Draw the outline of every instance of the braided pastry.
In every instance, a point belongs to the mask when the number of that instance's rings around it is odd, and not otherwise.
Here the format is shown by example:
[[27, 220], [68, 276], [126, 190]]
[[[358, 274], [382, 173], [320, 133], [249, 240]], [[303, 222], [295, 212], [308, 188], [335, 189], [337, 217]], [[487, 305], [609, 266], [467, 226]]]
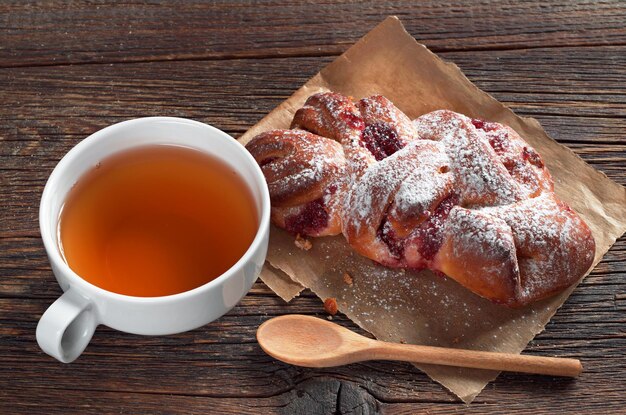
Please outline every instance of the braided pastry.
[[521, 306], [554, 294], [578, 280], [592, 264], [596, 242], [582, 219], [554, 194], [552, 179], [540, 156], [512, 128], [496, 123], [474, 119], [446, 110], [431, 112], [412, 121], [383, 96], [375, 96], [356, 101], [335, 92], [312, 95], [294, 117], [291, 130], [273, 130], [259, 135], [246, 145], [265, 173], [272, 200], [272, 217], [275, 224], [291, 232], [311, 236], [343, 234], [348, 242], [358, 253], [386, 266], [416, 269], [429, 269], [447, 275], [478, 295], [509, 306]]

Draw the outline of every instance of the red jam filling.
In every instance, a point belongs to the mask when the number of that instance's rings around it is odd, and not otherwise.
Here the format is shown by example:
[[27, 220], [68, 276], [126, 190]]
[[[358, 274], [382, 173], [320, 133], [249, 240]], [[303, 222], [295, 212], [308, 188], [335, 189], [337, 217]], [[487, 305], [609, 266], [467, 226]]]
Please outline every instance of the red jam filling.
[[378, 162], [400, 150], [402, 147], [397, 131], [384, 123], [375, 123], [366, 126], [362, 134], [362, 141], [364, 145], [376, 159]]
[[522, 154], [522, 157], [529, 162], [534, 165], [540, 168], [544, 168], [544, 164], [539, 154], [533, 149], [528, 147], [524, 147]]
[[[427, 261], [431, 260], [439, 250], [443, 242], [443, 229], [446, 220], [452, 208], [459, 203], [459, 198], [457, 194], [452, 194], [440, 202], [440, 203], [434, 211], [420, 226], [416, 231], [413, 238], [419, 245], [418, 250], [423, 259]], [[391, 254], [397, 258], [402, 258], [405, 247], [405, 239], [399, 239], [393, 230], [388, 224], [386, 220], [384, 220], [377, 231], [377, 235], [380, 239], [388, 248]]]
[[380, 239], [388, 248], [391, 254], [396, 258], [401, 258], [403, 254], [404, 250], [404, 241], [397, 238], [393, 229], [388, 224], [387, 220], [385, 218], [377, 230], [377, 235]]
[[506, 139], [508, 139], [508, 135], [504, 130], [501, 134], [492, 134], [488, 136], [488, 140], [491, 146], [497, 154], [502, 154], [506, 152]]
[[496, 123], [488, 122], [484, 120], [480, 119], [472, 119], [471, 121], [475, 128], [480, 129], [487, 132], [492, 131], [497, 128], [497, 127]]
[[455, 193], [446, 198], [441, 202], [430, 216], [420, 227], [416, 232], [417, 238], [420, 244], [419, 249], [420, 255], [427, 260], [431, 260], [439, 250], [443, 242], [443, 229], [446, 220], [452, 208], [459, 203], [459, 198]]
[[327, 189], [326, 190], [326, 194], [330, 195], [334, 195], [338, 189], [338, 187], [336, 183], [332, 183], [334, 184], [329, 185]]
[[299, 214], [287, 218], [285, 222], [286, 230], [292, 233], [306, 235], [315, 233], [327, 227], [329, 218], [322, 197], [313, 201], [309, 202]]
[[511, 158], [507, 158], [502, 161], [502, 162], [505, 168], [511, 173], [517, 170], [519, 170], [520, 166], [520, 164], [519, 160], [516, 160]]
[[[502, 154], [506, 152], [508, 134], [505, 130], [501, 130], [500, 133], [493, 134], [489, 134], [487, 138], [491, 146], [497, 154]], [[486, 132], [490, 132], [496, 130], [498, 126], [496, 123], [487, 122], [483, 120], [479, 119], [472, 119], [472, 123], [476, 129], [479, 129]]]
[[357, 129], [362, 131], [364, 127], [364, 122], [361, 116], [349, 110], [345, 110], [340, 113], [339, 117], [351, 128]]

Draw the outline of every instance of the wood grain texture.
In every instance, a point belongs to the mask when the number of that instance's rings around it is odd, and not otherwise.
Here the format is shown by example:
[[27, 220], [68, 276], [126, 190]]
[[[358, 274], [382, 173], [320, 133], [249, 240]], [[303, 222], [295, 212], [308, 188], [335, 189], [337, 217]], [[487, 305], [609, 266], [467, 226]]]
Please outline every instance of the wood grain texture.
[[[505, 373], [487, 387], [469, 408], [407, 363], [371, 362], [330, 369], [301, 369], [275, 361], [263, 353], [254, 339], [255, 328], [269, 317], [290, 313], [324, 316], [321, 301], [308, 291], [287, 306], [260, 282], [238, 306], [219, 320], [192, 332], [166, 337], [140, 337], [100, 327], [82, 358], [67, 367], [40, 352], [33, 336], [39, 316], [61, 292], [52, 275], [39, 236], [37, 220], [39, 198], [48, 175], [63, 154], [84, 137], [113, 122], [148, 115], [174, 115], [208, 122], [237, 137], [388, 14], [397, 14], [413, 36], [461, 67], [471, 80], [522, 115], [536, 117], [551, 135], [619, 183], [626, 184], [626, 6], [621, 1], [486, 2], [376, 2], [354, 3], [232, 2], [0, 2], [0, 339], [0, 413], [94, 413], [287, 413], [500, 413], [624, 413], [626, 381], [626, 239], [622, 237], [526, 350], [527, 354], [581, 358], [586, 370], [577, 381]], [[334, 320], [363, 333], [341, 315]]]
[[0, 22], [7, 47], [0, 49], [0, 66], [54, 65], [64, 63], [115, 62], [193, 59], [226, 59], [244, 57], [307, 56], [323, 56], [342, 52], [389, 14], [400, 17], [410, 33], [436, 51], [534, 48], [538, 47], [618, 45], [626, 44], [624, 25], [626, 12], [621, 1], [554, 1], [550, 3], [505, 1], [389, 1], [333, 1], [311, 2], [276, 1], [206, 1], [175, 1], [75, 2], [33, 2], [11, 1], [0, 4]]

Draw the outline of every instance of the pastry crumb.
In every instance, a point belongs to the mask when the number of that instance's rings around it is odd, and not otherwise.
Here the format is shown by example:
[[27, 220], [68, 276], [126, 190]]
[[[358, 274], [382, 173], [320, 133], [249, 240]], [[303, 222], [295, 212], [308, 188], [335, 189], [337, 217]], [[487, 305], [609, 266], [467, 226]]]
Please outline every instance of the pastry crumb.
[[331, 315], [331, 316], [336, 314], [338, 310], [337, 303], [335, 298], [326, 298], [324, 301], [324, 308], [327, 313]]
[[353, 284], [353, 278], [349, 273], [345, 272], [344, 271], [343, 278], [344, 283], [350, 286], [354, 285]]
[[328, 320], [332, 321], [333, 319], [332, 315], [328, 315], [327, 317], [327, 321]]
[[302, 250], [309, 251], [312, 247], [312, 242], [308, 239], [303, 237], [299, 234], [297, 234], [294, 242], [295, 246]]

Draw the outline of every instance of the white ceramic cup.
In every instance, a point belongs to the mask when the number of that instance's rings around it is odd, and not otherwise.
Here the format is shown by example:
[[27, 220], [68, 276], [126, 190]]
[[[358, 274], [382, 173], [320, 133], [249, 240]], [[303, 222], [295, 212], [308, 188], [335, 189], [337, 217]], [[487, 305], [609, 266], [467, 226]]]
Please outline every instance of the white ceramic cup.
[[[186, 119], [166, 117], [149, 117], [122, 122], [103, 129], [86, 138], [67, 153], [53, 171], [45, 187], [41, 200], [39, 217], [41, 236], [55, 276], [64, 293], [44, 313], [37, 326], [36, 337], [41, 349], [48, 354], [65, 363], [73, 361], [83, 352], [98, 325], [102, 324], [124, 332], [147, 335], [166, 335], [190, 330], [211, 322], [227, 312], [244, 297], [258, 276], [266, 256], [269, 232], [270, 199], [265, 180], [260, 168], [244, 147], [224, 132], [202, 123]], [[157, 297], [137, 297], [118, 294], [100, 288], [88, 282], [72, 271], [60, 254], [58, 239], [58, 219], [67, 194], [79, 178], [103, 159], [115, 153], [135, 147], [155, 144], [166, 144], [184, 146], [218, 157], [238, 172], [248, 185], [255, 199], [259, 225], [255, 238], [246, 252], [231, 268], [217, 278], [199, 287], [179, 294]]]

